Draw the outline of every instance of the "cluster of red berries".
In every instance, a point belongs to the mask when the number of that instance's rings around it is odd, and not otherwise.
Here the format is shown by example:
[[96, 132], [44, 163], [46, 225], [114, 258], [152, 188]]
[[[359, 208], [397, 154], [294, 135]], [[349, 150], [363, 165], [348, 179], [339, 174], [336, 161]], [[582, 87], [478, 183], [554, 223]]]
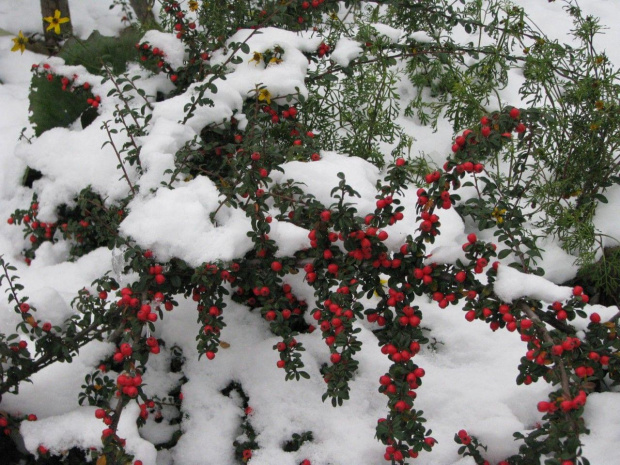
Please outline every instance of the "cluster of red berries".
[[421, 211], [421, 217], [422, 221], [421, 221], [419, 229], [424, 233], [428, 233], [432, 236], [435, 236], [439, 233], [438, 228], [440, 225], [439, 218], [436, 214], [432, 214], [427, 211]]
[[[301, 1], [300, 5], [302, 12], [305, 12], [312, 9], [313, 10], [315, 10], [326, 1], [324, 0], [312, 0], [310, 1], [304, 0], [302, 1]], [[300, 25], [304, 23], [306, 19], [303, 15], [299, 15], [297, 19], [297, 21]]]
[[262, 111], [270, 115], [272, 123], [277, 124], [282, 120], [280, 119], [289, 120], [295, 120], [298, 114], [297, 108], [292, 105], [278, 113], [278, 110], [274, 109], [271, 105], [265, 105], [261, 107]]
[[98, 108], [100, 104], [101, 100], [101, 97], [98, 95], [93, 98], [88, 98], [87, 101], [88, 104], [95, 108]]
[[11, 343], [10, 348], [13, 352], [19, 352], [23, 350], [25, 351], [26, 350], [28, 345], [26, 341], [22, 340], [18, 341], [20, 342], [15, 343]]
[[467, 431], [462, 429], [458, 431], [457, 436], [459, 439], [461, 444], [466, 445], [466, 446], [470, 444], [472, 440], [471, 436], [467, 433]]
[[166, 55], [164, 51], [158, 47], [154, 47], [148, 43], [136, 43], [135, 48], [140, 51], [140, 59], [143, 63], [151, 59], [156, 60], [156, 64], [158, 68], [164, 68], [168, 71], [172, 71], [171, 70], [164, 59]]
[[119, 397], [121, 393], [129, 397], [134, 398], [138, 396], [139, 392], [138, 388], [142, 385], [142, 378], [140, 373], [136, 371], [136, 374], [132, 376], [124, 373], [120, 374], [117, 378], [117, 384], [120, 389], [117, 393]]
[[173, 27], [176, 32], [176, 38], [181, 39], [188, 35], [191, 31], [195, 31], [196, 27], [196, 23], [187, 19], [185, 12], [181, 8], [179, 3], [175, 1], [169, 1], [164, 7], [164, 11], [168, 14], [174, 19], [175, 23]]
[[323, 312], [318, 309], [313, 312], [313, 317], [319, 324], [325, 343], [330, 347], [334, 345], [336, 337], [346, 329], [346, 325], [350, 325], [350, 324], [354, 318], [354, 314], [351, 309], [346, 309], [329, 299], [328, 299], [323, 302], [323, 308], [327, 311]]
[[154, 281], [155, 279], [156, 284], [161, 285], [165, 283], [166, 279], [163, 273], [163, 268], [160, 264], [156, 264], [154, 265], [149, 267], [148, 274], [154, 276]]
[[558, 397], [555, 402], [542, 401], [537, 404], [537, 408], [539, 412], [552, 414], [560, 409], [564, 412], [569, 412], [572, 410], [576, 410], [582, 407], [586, 404], [587, 396], [584, 390], [580, 390], [578, 394], [572, 399], [566, 399], [562, 397]]
[[[466, 129], [462, 134], [456, 137], [452, 146], [452, 150], [455, 154], [460, 153], [466, 149], [468, 145], [476, 146], [479, 142], [478, 135], [470, 129]], [[499, 123], [492, 121], [499, 118], [498, 113], [490, 118], [487, 116], [483, 116], [480, 121], [480, 135], [485, 139], [489, 138], [492, 135], [493, 131], [499, 129]], [[524, 133], [527, 129], [524, 123], [520, 122], [516, 123], [521, 117], [521, 113], [519, 109], [514, 107], [509, 110], [508, 114], [511, 119], [516, 121], [509, 127], [518, 134]], [[501, 133], [501, 136], [509, 139], [512, 137], [512, 133], [508, 131]]]
[[287, 363], [291, 360], [293, 352], [298, 348], [298, 343], [295, 338], [291, 338], [287, 341], [281, 341], [276, 344], [273, 348], [277, 350], [280, 355], [280, 360], [276, 361], [276, 366], [282, 369], [286, 367]]
[[382, 346], [380, 351], [385, 355], [387, 355], [389, 359], [395, 363], [404, 363], [409, 361], [413, 357], [420, 351], [420, 344], [416, 341], [412, 341], [409, 345], [408, 349], [404, 349], [400, 350], [393, 344], [389, 343]]
[[329, 53], [331, 49], [329, 48], [331, 47], [323, 42], [319, 45], [319, 47], [317, 53], [319, 57], [323, 57]]
[[306, 10], [310, 8], [311, 7], [315, 9], [319, 7], [320, 5], [324, 3], [325, 0], [313, 0], [310, 2], [306, 1], [302, 1], [301, 6], [302, 9]]
[[36, 246], [42, 241], [47, 240], [52, 240], [55, 231], [58, 226], [54, 223], [41, 222], [37, 220], [38, 208], [38, 203], [33, 202], [27, 212], [19, 210], [12, 214], [7, 220], [7, 224], [11, 225], [24, 223], [25, 229], [25, 233], [29, 234], [29, 241]]

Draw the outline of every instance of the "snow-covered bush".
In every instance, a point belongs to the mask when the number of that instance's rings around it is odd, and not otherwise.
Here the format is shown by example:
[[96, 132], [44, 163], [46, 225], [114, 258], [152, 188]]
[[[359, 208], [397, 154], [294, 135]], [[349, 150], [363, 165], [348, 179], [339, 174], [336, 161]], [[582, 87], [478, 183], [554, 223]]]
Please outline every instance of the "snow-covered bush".
[[[2, 256], [0, 282], [8, 293], [7, 324], [0, 333], [0, 392], [9, 407], [0, 417], [5, 436], [19, 431], [32, 462], [96, 460], [98, 464], [214, 463], [413, 463], [417, 457], [430, 463], [436, 444], [432, 409], [420, 410], [427, 373], [418, 359], [457, 339], [441, 329], [432, 313], [450, 307], [468, 322], [518, 336], [522, 356], [514, 373], [517, 385], [544, 384], [530, 403], [544, 415], [527, 414], [532, 428], [518, 428], [512, 440], [468, 427], [448, 433], [460, 447], [442, 449], [442, 462], [524, 464], [589, 464], [583, 453], [587, 399], [619, 380], [617, 309], [592, 306], [582, 285], [558, 286], [575, 277], [572, 261], [592, 264], [605, 231], [597, 231], [593, 218], [610, 187], [617, 197], [619, 125], [617, 74], [607, 57], [592, 46], [599, 25], [568, 0], [564, 9], [574, 22], [574, 43], [564, 46], [541, 33], [521, 8], [498, 1], [395, 0], [382, 2], [322, 1], [181, 2], [162, 0], [159, 24], [135, 24], [114, 40], [98, 34], [68, 40], [57, 54], [32, 67], [30, 128], [14, 152], [28, 166], [19, 195], [33, 199], [12, 211], [7, 223], [21, 227], [26, 241], [23, 257], [34, 268], [40, 260], [104, 271], [66, 303], [56, 290], [32, 300], [7, 255]], [[44, 393], [39, 376], [63, 362], [76, 364], [86, 351], [90, 358], [77, 368], [83, 380], [73, 406], [32, 423], [21, 401], [27, 380]], [[305, 395], [323, 389], [322, 400], [364, 423], [357, 439], [315, 400], [293, 394], [319, 379]], [[300, 382], [274, 388], [279, 368], [282, 378]], [[361, 402], [356, 383], [373, 393]], [[382, 452], [369, 444], [373, 427]], [[552, 270], [556, 260], [564, 260], [569, 270]], [[21, 50], [28, 44], [17, 36], [14, 49]], [[131, 11], [126, 2], [113, 1], [123, 12]], [[234, 439], [224, 444], [208, 437]]]

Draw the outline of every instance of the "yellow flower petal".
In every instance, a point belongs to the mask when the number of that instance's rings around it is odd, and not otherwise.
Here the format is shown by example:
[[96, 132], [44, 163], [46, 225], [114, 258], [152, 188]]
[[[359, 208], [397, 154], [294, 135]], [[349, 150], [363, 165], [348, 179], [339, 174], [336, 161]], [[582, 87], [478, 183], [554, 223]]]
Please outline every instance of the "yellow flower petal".
[[46, 32], [53, 29], [55, 34], [60, 34], [61, 30], [61, 25], [70, 21], [69, 17], [62, 18], [60, 10], [55, 10], [54, 16], [44, 17], [43, 20], [49, 23], [48, 27], [46, 28]]
[[11, 49], [12, 52], [19, 51], [23, 54], [24, 50], [25, 52], [26, 45], [28, 42], [28, 38], [24, 36], [21, 30], [20, 30], [17, 37], [10, 39], [14, 42], [14, 46]]
[[258, 100], [260, 101], [264, 101], [268, 104], [272, 103], [271, 102], [271, 96], [270, 92], [266, 89], [261, 89], [258, 94]]
[[259, 64], [263, 59], [263, 55], [259, 52], [253, 52], [253, 58], [248, 61], [251, 62], [256, 62], [256, 64]]

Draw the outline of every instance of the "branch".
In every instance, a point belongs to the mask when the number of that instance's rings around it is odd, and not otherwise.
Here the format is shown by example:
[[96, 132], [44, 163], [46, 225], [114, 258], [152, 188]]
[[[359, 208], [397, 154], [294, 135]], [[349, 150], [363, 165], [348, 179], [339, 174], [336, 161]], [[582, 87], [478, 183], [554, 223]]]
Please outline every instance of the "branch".
[[104, 121], [103, 125], [108, 135], [109, 141], [115, 152], [118, 159], [125, 178], [130, 188], [133, 195], [135, 196], [136, 192], [130, 180], [126, 171], [120, 154], [115, 145], [110, 131], [108, 126], [107, 121]]

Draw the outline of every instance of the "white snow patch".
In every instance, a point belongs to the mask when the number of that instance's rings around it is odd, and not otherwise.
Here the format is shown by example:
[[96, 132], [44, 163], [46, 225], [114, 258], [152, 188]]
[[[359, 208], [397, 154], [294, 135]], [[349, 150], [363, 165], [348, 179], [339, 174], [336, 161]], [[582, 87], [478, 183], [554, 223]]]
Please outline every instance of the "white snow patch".
[[329, 57], [339, 65], [346, 68], [352, 60], [358, 57], [362, 54], [363, 50], [359, 42], [343, 37], [338, 41], [334, 50]]
[[[63, 414], [32, 422], [22, 422], [20, 429], [27, 450], [36, 454], [39, 445], [43, 445], [49, 449], [51, 454], [57, 455], [73, 447], [78, 447], [87, 451], [91, 446], [101, 450], [101, 433], [106, 427], [102, 421], [96, 418], [94, 414], [96, 407], [82, 407]], [[157, 453], [154, 445], [140, 437], [136, 423], [140, 411], [136, 403], [130, 403], [124, 410], [119, 423], [118, 432], [119, 437], [126, 439], [126, 450], [147, 465], [156, 465]]]
[[547, 302], [560, 301], [568, 299], [572, 293], [572, 289], [568, 287], [559, 286], [542, 277], [531, 274], [526, 274], [508, 266], [499, 266], [497, 272], [497, 279], [494, 286], [495, 293], [506, 302], [511, 302], [522, 297], [529, 297]]
[[142, 39], [142, 43], [146, 42], [154, 48], [158, 48], [164, 51], [163, 59], [174, 69], [177, 69], [183, 66], [188, 56], [185, 50], [184, 42], [177, 38], [175, 34], [162, 32], [157, 30], [148, 30]]

